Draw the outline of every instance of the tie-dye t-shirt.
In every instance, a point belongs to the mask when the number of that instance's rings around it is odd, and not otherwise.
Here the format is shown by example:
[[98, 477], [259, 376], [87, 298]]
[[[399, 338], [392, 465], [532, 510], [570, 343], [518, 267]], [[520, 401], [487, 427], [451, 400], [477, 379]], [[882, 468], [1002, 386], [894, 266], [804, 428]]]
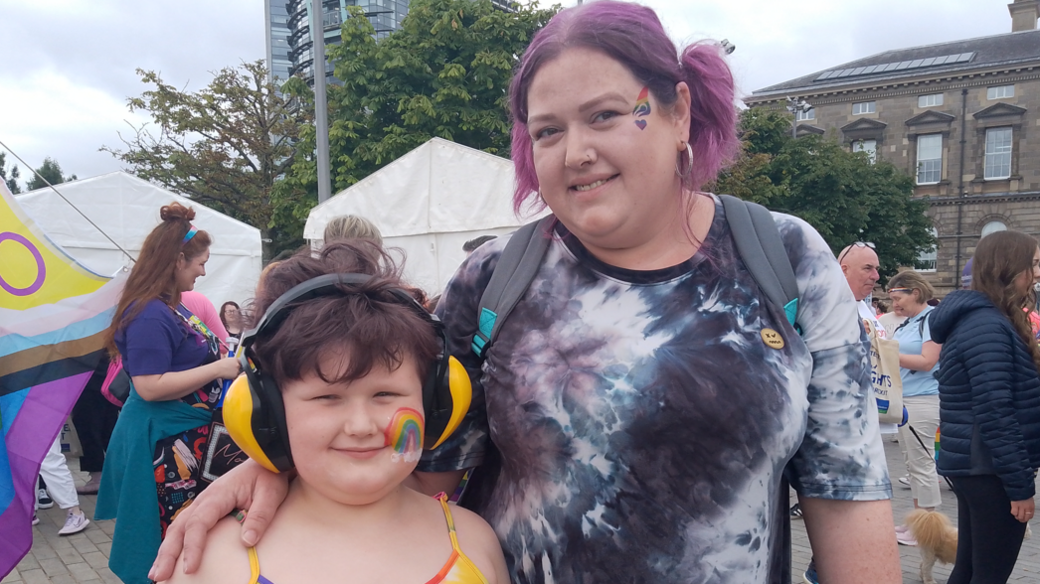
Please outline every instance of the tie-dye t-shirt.
[[505, 244], [504, 237], [481, 247], [468, 258], [444, 292], [438, 311], [447, 326], [450, 350], [465, 363], [475, 381], [473, 406], [461, 429], [442, 447], [426, 455], [418, 470], [437, 472], [480, 466], [465, 499], [493, 526], [501, 541], [514, 583], [757, 583], [789, 581], [784, 534], [787, 494], [781, 485], [784, 475], [803, 496], [846, 500], [890, 499], [891, 491], [869, 378], [867, 347], [852, 294], [828, 246], [812, 228], [796, 217], [774, 215], [799, 283], [801, 338], [778, 310], [770, 306], [738, 257], [720, 204], [716, 198], [716, 217], [700, 253], [681, 265], [654, 271], [621, 270], [598, 261], [561, 227], [529, 289], [508, 318], [483, 364], [469, 349], [477, 324], [477, 303]]

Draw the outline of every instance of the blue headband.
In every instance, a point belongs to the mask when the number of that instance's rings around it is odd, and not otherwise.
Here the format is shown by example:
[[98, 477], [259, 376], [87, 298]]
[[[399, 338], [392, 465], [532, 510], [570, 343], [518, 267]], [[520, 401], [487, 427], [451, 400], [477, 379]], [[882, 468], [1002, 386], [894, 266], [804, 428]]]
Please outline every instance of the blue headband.
[[192, 225], [190, 225], [190, 229], [184, 237], [182, 241], [182, 247], [186, 244], [197, 234], [198, 230]]

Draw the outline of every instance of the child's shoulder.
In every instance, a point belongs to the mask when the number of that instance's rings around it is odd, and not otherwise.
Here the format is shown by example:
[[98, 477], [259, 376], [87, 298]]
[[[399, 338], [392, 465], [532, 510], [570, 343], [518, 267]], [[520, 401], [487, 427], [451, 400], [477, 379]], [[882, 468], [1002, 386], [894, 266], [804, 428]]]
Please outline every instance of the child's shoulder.
[[452, 516], [460, 549], [480, 570], [490, 583], [508, 584], [508, 577], [500, 542], [497, 536], [489, 524], [477, 514], [467, 509], [450, 504], [450, 512]]
[[209, 532], [200, 567], [194, 574], [183, 574], [183, 557], [179, 558], [172, 577], [165, 584], [218, 584], [239, 582], [246, 584], [250, 579], [250, 568], [248, 550], [241, 542], [241, 525], [233, 518], [227, 517], [222, 520]]

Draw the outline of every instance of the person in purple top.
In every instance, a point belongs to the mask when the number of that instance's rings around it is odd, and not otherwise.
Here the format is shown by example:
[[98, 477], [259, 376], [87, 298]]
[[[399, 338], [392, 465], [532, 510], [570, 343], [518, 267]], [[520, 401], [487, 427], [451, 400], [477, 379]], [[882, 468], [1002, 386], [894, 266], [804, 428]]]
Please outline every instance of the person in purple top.
[[154, 554], [172, 519], [192, 502], [204, 486], [202, 461], [210, 429], [210, 419], [222, 392], [220, 380], [234, 378], [240, 371], [237, 359], [220, 357], [218, 338], [180, 302], [182, 293], [192, 290], [197, 278], [205, 275], [211, 237], [191, 224], [195, 211], [176, 203], [160, 208], [161, 223], [148, 235], [123, 291], [107, 338], [109, 349], [121, 355], [123, 366], [132, 381], [132, 390], [113, 431], [103, 473], [96, 517], [103, 518], [114, 516], [118, 519], [109, 566], [127, 583], [145, 582], [146, 569], [141, 569], [141, 555]]

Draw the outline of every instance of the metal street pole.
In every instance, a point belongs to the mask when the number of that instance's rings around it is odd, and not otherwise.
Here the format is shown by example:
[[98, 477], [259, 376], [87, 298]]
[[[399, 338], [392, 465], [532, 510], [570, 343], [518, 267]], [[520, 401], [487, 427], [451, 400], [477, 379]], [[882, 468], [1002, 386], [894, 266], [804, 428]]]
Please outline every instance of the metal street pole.
[[316, 140], [318, 199], [319, 205], [329, 199], [331, 195], [331, 179], [329, 157], [327, 106], [324, 40], [324, 19], [323, 0], [312, 0], [311, 14], [312, 20], [312, 42], [314, 83]]

